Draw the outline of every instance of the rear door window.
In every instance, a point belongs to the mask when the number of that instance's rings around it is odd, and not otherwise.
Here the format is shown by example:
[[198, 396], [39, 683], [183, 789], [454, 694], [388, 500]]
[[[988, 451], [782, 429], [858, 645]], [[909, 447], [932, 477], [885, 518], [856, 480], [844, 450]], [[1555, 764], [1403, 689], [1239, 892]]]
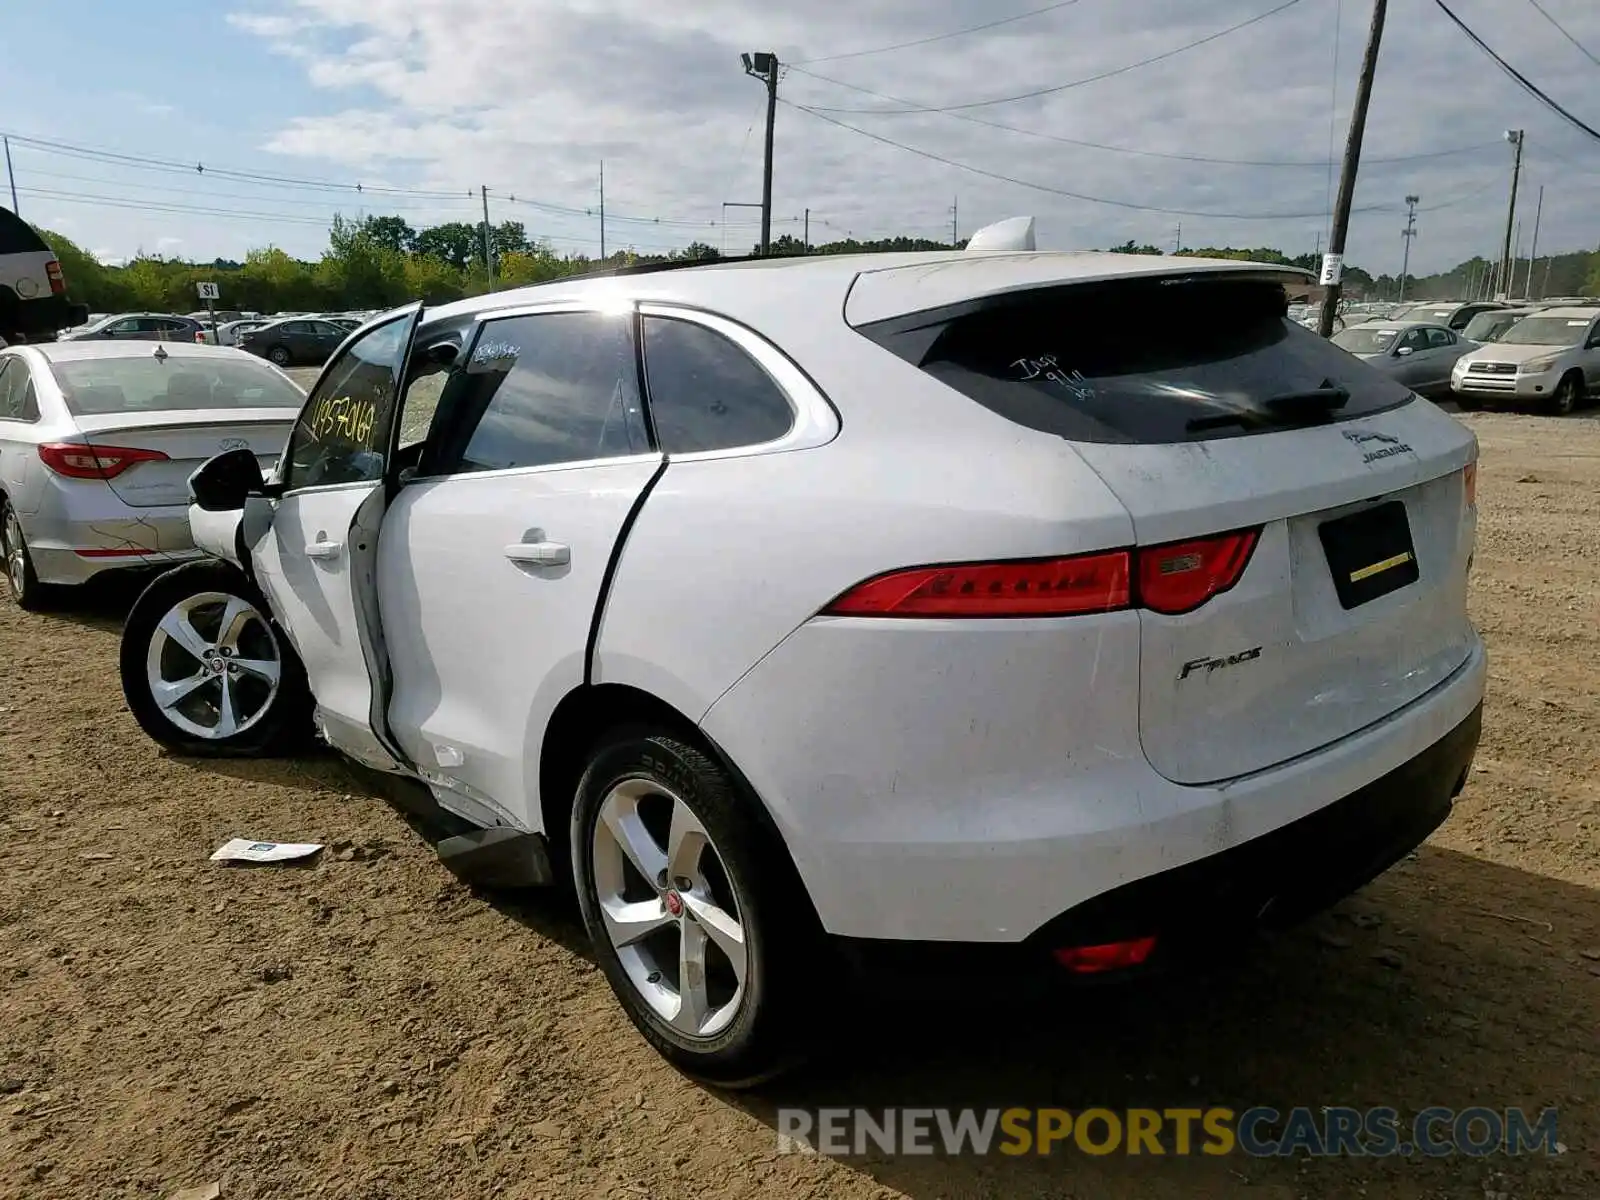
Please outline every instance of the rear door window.
[[31, 395], [31, 382], [26, 364], [16, 356], [0, 356], [0, 420], [31, 420], [37, 417], [36, 405], [34, 417], [24, 416], [24, 404], [25, 396]]
[[1023, 426], [1075, 440], [1124, 443], [1173, 443], [1252, 434], [1363, 416], [1411, 402], [1411, 390], [1289, 319], [1283, 285], [1275, 280], [1200, 277], [1128, 280], [1040, 289], [862, 325], [860, 332], [985, 407]]
[[794, 426], [795, 412], [783, 390], [751, 356], [723, 334], [687, 319], [646, 316], [643, 325], [649, 407], [661, 448], [670, 455], [759, 445], [783, 437]]
[[448, 385], [449, 424], [438, 442], [425, 447], [420, 473], [427, 475], [549, 466], [645, 453], [650, 449], [638, 392], [638, 366], [632, 315], [558, 311], [486, 321], [468, 359]]

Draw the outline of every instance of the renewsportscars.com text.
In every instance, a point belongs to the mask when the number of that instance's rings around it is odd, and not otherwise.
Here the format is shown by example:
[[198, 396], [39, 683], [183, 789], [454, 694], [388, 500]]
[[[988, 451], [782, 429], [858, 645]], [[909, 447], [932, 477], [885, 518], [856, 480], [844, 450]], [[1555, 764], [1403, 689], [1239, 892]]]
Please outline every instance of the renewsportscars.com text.
[[1264, 1105], [1241, 1110], [1217, 1106], [1167, 1109], [1049, 1108], [965, 1109], [908, 1108], [875, 1110], [840, 1108], [778, 1110], [778, 1146], [780, 1153], [818, 1153], [840, 1157], [873, 1153], [950, 1156], [1084, 1154], [1252, 1156], [1352, 1157], [1561, 1154], [1567, 1148], [1557, 1140], [1557, 1110], [1548, 1108], [1531, 1115], [1520, 1109], [1428, 1107], [1405, 1119], [1395, 1108], [1297, 1107], [1284, 1111]]

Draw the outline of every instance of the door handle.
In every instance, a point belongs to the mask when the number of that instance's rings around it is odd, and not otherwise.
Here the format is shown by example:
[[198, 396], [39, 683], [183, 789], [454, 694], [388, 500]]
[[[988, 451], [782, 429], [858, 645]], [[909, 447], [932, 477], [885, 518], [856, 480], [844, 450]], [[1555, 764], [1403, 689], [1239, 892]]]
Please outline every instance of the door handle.
[[558, 566], [570, 563], [570, 548], [565, 544], [549, 541], [543, 541], [532, 543], [519, 543], [504, 546], [504, 555], [513, 562], [542, 566]]
[[323, 538], [306, 546], [303, 551], [308, 558], [317, 559], [331, 559], [337, 557], [342, 549], [342, 543]]

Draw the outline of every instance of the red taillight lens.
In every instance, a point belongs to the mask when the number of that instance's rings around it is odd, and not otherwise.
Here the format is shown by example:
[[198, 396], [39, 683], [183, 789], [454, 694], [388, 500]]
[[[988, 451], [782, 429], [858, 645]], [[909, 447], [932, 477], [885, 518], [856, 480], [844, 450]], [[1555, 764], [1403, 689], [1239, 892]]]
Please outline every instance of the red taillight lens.
[[1475, 507], [1476, 501], [1477, 462], [1467, 463], [1463, 471], [1463, 476], [1465, 500], [1467, 507]]
[[1141, 548], [1137, 552], [1138, 568], [1138, 598], [1140, 605], [1155, 612], [1170, 615], [1186, 613], [1199, 607], [1212, 597], [1233, 587], [1242, 575], [1259, 538], [1259, 528], [1205, 538]]
[[1115, 611], [1129, 606], [1130, 561], [1128, 552], [1122, 550], [1063, 558], [929, 567], [897, 571], [871, 579], [845, 592], [823, 611], [829, 615], [903, 617], [992, 617], [1059, 616]]
[[1069, 970], [1081, 974], [1091, 974], [1137, 966], [1146, 962], [1156, 947], [1157, 937], [1152, 936], [1143, 938], [1091, 946], [1060, 948], [1053, 951], [1056, 961]]
[[64, 477], [80, 479], [111, 479], [138, 462], [167, 460], [168, 456], [163, 452], [146, 449], [75, 443], [49, 443], [38, 446], [39, 459], [51, 470]]
[[60, 294], [67, 290], [63, 271], [58, 260], [50, 260], [46, 265], [46, 271], [53, 294]]

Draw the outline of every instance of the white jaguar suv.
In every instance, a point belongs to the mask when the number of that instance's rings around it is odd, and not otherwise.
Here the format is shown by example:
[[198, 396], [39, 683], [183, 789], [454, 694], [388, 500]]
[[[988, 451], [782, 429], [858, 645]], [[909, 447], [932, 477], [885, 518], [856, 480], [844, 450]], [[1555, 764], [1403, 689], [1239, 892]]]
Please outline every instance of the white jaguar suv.
[[193, 477], [192, 527], [216, 560], [177, 568], [152, 583], [127, 622], [122, 668], [130, 708], [153, 738], [189, 754], [280, 750], [311, 728], [358, 761], [419, 780], [460, 824], [440, 855], [496, 881], [573, 885], [607, 979], [642, 1034], [687, 1072], [732, 1085], [768, 1077], [801, 1054], [821, 1022], [813, 979], [827, 955], [872, 962], [969, 951], [1070, 975], [1138, 974], [1319, 907], [1359, 886], [1419, 843], [1447, 815], [1476, 750], [1486, 666], [1465, 605], [1475, 526], [1476, 441], [1468, 430], [1405, 387], [1286, 319], [1285, 285], [1303, 286], [1300, 272], [1245, 263], [1100, 254], [965, 252], [765, 260], [582, 278], [391, 314], [368, 325], [326, 367], [269, 479], [247, 452], [218, 456]]

